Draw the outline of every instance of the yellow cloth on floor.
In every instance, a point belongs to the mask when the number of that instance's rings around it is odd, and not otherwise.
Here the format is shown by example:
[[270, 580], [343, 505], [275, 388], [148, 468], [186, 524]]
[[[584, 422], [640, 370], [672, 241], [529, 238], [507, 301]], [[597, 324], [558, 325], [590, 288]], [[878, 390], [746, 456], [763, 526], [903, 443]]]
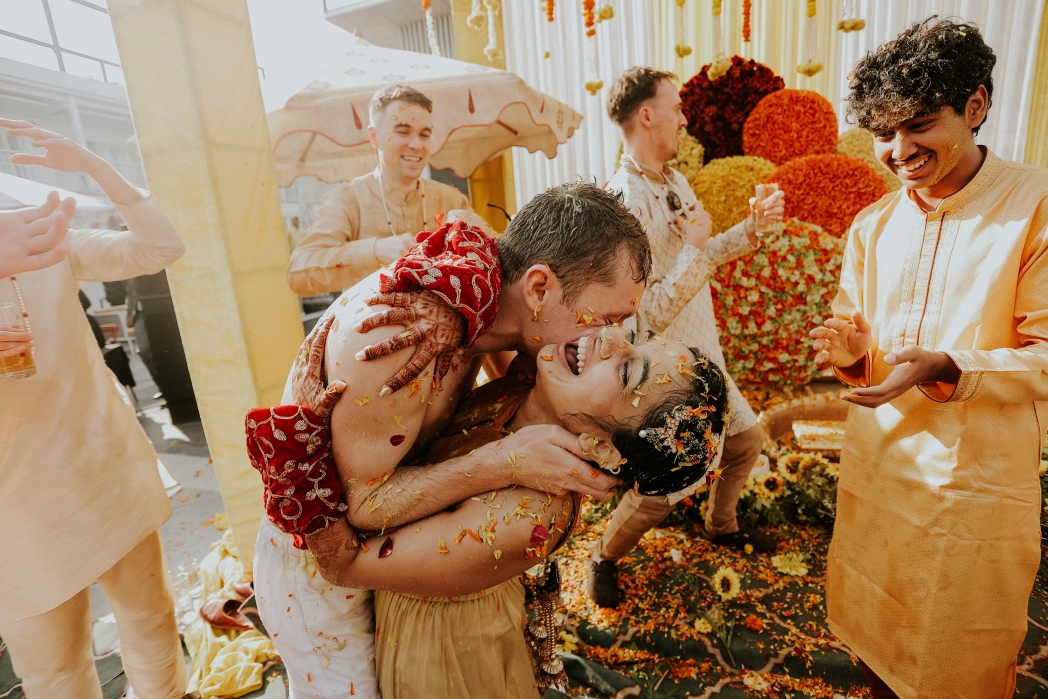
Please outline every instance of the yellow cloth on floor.
[[[215, 629], [198, 616], [187, 628], [184, 635], [184, 641], [192, 659], [188, 691], [199, 693], [203, 699], [212, 699], [243, 696], [262, 687], [264, 665], [278, 656], [271, 640], [255, 630], [241, 631]], [[204, 589], [198, 601], [200, 605], [213, 594], [228, 591], [228, 584], [243, 578], [243, 568], [238, 558], [231, 530], [227, 530], [221, 539], [212, 545], [212, 551], [201, 561], [198, 572]]]
[[532, 658], [524, 639], [524, 589], [519, 579], [515, 578], [482, 592], [453, 598], [423, 598], [382, 591], [375, 592], [376, 650], [380, 688], [383, 699], [539, 699]]

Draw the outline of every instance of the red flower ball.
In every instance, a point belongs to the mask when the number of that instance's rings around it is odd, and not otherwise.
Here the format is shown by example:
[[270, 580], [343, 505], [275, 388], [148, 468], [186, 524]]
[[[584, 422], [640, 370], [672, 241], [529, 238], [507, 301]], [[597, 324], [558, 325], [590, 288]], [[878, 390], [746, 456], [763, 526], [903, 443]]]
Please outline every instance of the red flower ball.
[[844, 237], [854, 218], [861, 210], [887, 193], [887, 187], [882, 177], [868, 164], [860, 159], [840, 154], [825, 154], [801, 157], [787, 162], [764, 181], [777, 184], [786, 193], [785, 216], [813, 223], [835, 236]]
[[785, 89], [769, 94], [758, 103], [746, 120], [742, 135], [744, 154], [762, 157], [779, 166], [797, 157], [835, 152], [838, 140], [838, 124], [836, 115], [830, 102], [816, 92], [806, 90]]
[[747, 118], [756, 105], [767, 95], [784, 88], [784, 81], [766, 66], [755, 61], [732, 56], [732, 66], [723, 77], [711, 82], [708, 77], [709, 63], [683, 86], [680, 92], [683, 104], [683, 111], [688, 121], [687, 131], [700, 141], [705, 151], [705, 160], [742, 155], [742, 129]]

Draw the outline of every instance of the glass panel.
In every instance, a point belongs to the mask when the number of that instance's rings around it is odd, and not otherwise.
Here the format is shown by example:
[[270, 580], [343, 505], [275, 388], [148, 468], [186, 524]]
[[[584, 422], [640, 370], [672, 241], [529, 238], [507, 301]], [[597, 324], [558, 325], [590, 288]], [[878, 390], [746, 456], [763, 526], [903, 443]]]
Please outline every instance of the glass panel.
[[53, 50], [20, 40], [0, 35], [0, 57], [6, 58], [37, 66], [54, 70], [58, 70], [57, 58]]
[[50, 44], [52, 41], [41, 0], [2, 0], [3, 10], [0, 14], [0, 29], [32, 38]]
[[67, 0], [48, 0], [55, 25], [59, 43], [61, 47], [113, 62], [119, 63], [119, 58], [109, 16], [101, 12]]
[[99, 81], [104, 81], [101, 65], [96, 60], [87, 59], [67, 53], [63, 53], [63, 58], [65, 66], [66, 72], [72, 75], [95, 79]]

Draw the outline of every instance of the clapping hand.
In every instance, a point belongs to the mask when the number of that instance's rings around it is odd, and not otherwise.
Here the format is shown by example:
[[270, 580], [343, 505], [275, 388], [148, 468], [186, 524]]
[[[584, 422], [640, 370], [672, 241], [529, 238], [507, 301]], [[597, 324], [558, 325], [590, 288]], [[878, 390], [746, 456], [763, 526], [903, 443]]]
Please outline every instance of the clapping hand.
[[827, 319], [824, 324], [811, 330], [809, 334], [815, 341], [812, 345], [816, 352], [815, 363], [820, 370], [831, 366], [842, 368], [852, 366], [866, 355], [872, 345], [872, 330], [860, 311], [856, 310], [852, 313], [850, 321], [833, 318]]

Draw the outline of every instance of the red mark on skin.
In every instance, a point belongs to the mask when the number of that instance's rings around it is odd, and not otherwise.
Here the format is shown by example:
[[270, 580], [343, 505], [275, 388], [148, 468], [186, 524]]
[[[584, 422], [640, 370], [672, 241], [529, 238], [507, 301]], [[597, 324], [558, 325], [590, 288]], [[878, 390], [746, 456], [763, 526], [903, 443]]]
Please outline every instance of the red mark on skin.
[[387, 557], [392, 554], [393, 548], [393, 541], [391, 537], [387, 537], [381, 546], [378, 555], [379, 559]]
[[547, 541], [549, 538], [549, 532], [543, 525], [539, 524], [534, 527], [531, 534], [530, 541], [531, 544], [538, 544]]
[[405, 435], [394, 435], [390, 437], [390, 443], [394, 446], [398, 446], [404, 442], [406, 438]]

